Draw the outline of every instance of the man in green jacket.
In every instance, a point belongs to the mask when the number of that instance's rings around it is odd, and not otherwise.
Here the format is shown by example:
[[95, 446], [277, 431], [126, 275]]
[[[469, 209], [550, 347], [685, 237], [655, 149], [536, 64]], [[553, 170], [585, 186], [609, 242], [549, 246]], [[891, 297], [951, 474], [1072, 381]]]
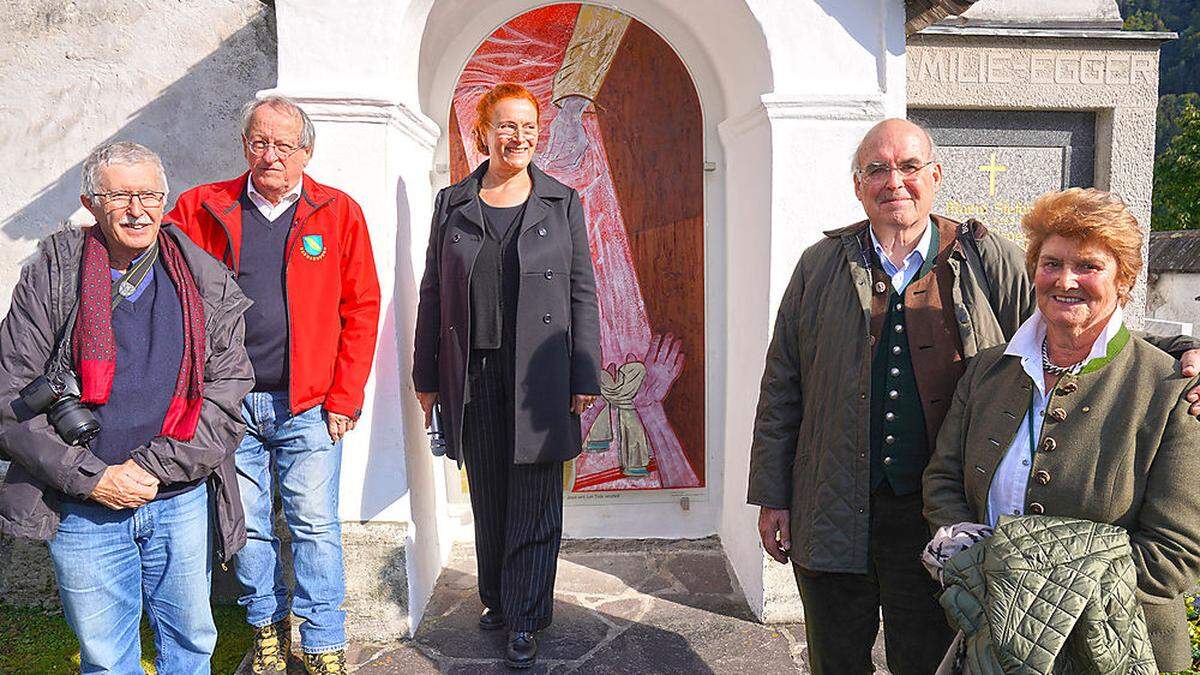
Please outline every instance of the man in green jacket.
[[[862, 139], [853, 161], [854, 188], [868, 219], [830, 232], [802, 254], [780, 305], [762, 381], [751, 453], [748, 502], [760, 506], [759, 529], [765, 551], [781, 564], [791, 559], [804, 607], [812, 673], [871, 673], [871, 654], [882, 607], [888, 666], [895, 675], [934, 672], [953, 637], [935, 595], [938, 590], [918, 561], [930, 534], [921, 512], [921, 477], [966, 360], [985, 348], [1005, 342], [1034, 308], [1032, 286], [1026, 276], [1023, 253], [1017, 246], [973, 220], [963, 225], [930, 213], [943, 177], [929, 133], [906, 120], [881, 121]], [[1155, 342], [1175, 354], [1197, 344], [1179, 339]], [[1200, 349], [1183, 354], [1185, 372], [1200, 370]]]

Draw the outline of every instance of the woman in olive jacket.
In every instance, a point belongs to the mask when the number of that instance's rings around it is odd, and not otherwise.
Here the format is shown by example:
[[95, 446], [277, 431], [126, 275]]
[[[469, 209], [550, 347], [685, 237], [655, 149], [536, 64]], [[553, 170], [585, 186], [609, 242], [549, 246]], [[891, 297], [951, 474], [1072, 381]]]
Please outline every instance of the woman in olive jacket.
[[1142, 231], [1118, 196], [1095, 190], [1071, 189], [1041, 197], [1022, 223], [1029, 240], [1026, 263], [1036, 291], [1037, 311], [1020, 327], [1009, 344], [985, 350], [972, 360], [959, 384], [923, 480], [924, 512], [933, 528], [964, 522], [996, 524], [1002, 516], [1033, 514], [1066, 516], [1122, 526], [1129, 532], [1141, 601], [1159, 671], [1189, 668], [1191, 655], [1183, 596], [1200, 578], [1200, 494], [1193, 479], [1200, 474], [1200, 430], [1184, 397], [1195, 383], [1181, 375], [1178, 362], [1127, 331], [1121, 315], [1141, 267]]
[[465, 463], [475, 524], [480, 596], [485, 608], [479, 622], [482, 629], [510, 628], [507, 663], [520, 668], [531, 666], [537, 656], [534, 632], [550, 624], [555, 571], [562, 525], [563, 463], [581, 453], [580, 416], [599, 392], [599, 326], [593, 267], [581, 202], [576, 192], [545, 174], [531, 163], [539, 132], [539, 102], [521, 85], [499, 84], [480, 98], [474, 136], [478, 149], [490, 158], [466, 179], [438, 193], [420, 296], [412, 376], [428, 425], [436, 401], [444, 413], [447, 456]]

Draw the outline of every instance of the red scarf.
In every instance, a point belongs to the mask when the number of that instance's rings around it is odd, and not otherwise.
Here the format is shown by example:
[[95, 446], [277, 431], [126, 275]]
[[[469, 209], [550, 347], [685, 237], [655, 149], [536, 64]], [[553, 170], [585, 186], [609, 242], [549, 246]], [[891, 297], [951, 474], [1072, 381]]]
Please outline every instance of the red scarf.
[[[84, 242], [81, 275], [79, 311], [72, 338], [73, 357], [81, 381], [82, 403], [105, 404], [110, 396], [116, 364], [116, 349], [112, 325], [112, 283], [107, 245], [100, 227], [94, 225]], [[171, 238], [160, 231], [158, 238], [159, 257], [179, 296], [183, 316], [184, 350], [172, 398], [160, 431], [161, 435], [184, 441], [190, 440], [195, 433], [202, 405], [205, 352], [205, 337], [203, 305], [197, 286], [177, 244]]]

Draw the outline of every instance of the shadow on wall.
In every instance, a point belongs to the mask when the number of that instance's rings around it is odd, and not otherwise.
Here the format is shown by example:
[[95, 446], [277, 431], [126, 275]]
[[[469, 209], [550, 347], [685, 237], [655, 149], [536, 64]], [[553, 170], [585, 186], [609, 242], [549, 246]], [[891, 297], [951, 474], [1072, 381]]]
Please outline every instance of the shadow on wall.
[[[124, 124], [97, 144], [126, 139], [148, 146], [163, 158], [173, 198], [185, 189], [206, 182], [233, 177], [247, 170], [240, 146], [237, 113], [243, 103], [253, 98], [257, 91], [275, 86], [277, 72], [274, 12], [263, 10], [249, 23], [223, 40], [218, 48], [189, 68], [185, 75], [162, 90], [154, 100], [128, 115]], [[79, 157], [74, 165], [36, 191], [32, 200], [0, 222], [0, 229], [9, 241], [38, 240], [56, 230], [78, 210], [81, 163], [93, 147], [79, 147], [72, 150]], [[78, 109], [46, 111], [52, 122], [70, 131], [76, 123], [70, 116], [87, 117], [88, 95], [79, 94]], [[17, 124], [0, 133], [0, 145], [16, 147], [14, 135], [23, 133], [38, 134], [38, 127], [31, 121], [24, 133]], [[155, 57], [148, 52], [142, 65], [152, 67]], [[94, 76], [88, 90], [104, 87]], [[107, 73], [106, 79], [115, 78], [119, 89], [122, 75]], [[49, 144], [62, 143], [63, 138], [49, 138]], [[161, 39], [170, 40], [170, 35], [160, 35]]]

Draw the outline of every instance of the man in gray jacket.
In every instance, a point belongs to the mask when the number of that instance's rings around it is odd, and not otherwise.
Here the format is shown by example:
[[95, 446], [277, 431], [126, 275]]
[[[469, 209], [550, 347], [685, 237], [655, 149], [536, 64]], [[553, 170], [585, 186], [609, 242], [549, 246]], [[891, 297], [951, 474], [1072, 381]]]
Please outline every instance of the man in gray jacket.
[[[1006, 342], [1034, 307], [1032, 288], [1025, 271], [1023, 251], [975, 221], [960, 224], [930, 213], [943, 176], [931, 137], [917, 125], [896, 118], [879, 123], [866, 134], [853, 158], [854, 188], [868, 219], [831, 232], [803, 253], [780, 305], [762, 381], [751, 453], [748, 502], [760, 506], [759, 531], [766, 552], [781, 563], [791, 560], [804, 605], [810, 662], [814, 675], [872, 672], [871, 653], [882, 608], [888, 667], [897, 675], [934, 673], [952, 637], [935, 594], [938, 590], [918, 560], [930, 533], [922, 516], [921, 477], [966, 360], [987, 347]], [[1176, 355], [1195, 344], [1189, 340], [1155, 340], [1159, 347]], [[1195, 374], [1200, 352], [1183, 353], [1185, 370]]]
[[243, 344], [243, 314], [249, 304], [223, 266], [173, 228], [161, 226], [168, 186], [161, 162], [151, 150], [133, 143], [117, 142], [97, 148], [84, 162], [81, 201], [97, 219], [94, 227], [57, 232], [44, 240], [14, 289], [9, 313], [0, 326], [0, 455], [13, 461], [0, 489], [0, 533], [48, 540], [66, 619], [80, 641], [83, 672], [141, 672], [139, 626], [145, 598], [158, 646], [157, 669], [164, 673], [207, 673], [217, 635], [208, 602], [212, 549], [223, 565], [246, 541], [232, 457], [244, 431], [239, 404], [254, 382]]

